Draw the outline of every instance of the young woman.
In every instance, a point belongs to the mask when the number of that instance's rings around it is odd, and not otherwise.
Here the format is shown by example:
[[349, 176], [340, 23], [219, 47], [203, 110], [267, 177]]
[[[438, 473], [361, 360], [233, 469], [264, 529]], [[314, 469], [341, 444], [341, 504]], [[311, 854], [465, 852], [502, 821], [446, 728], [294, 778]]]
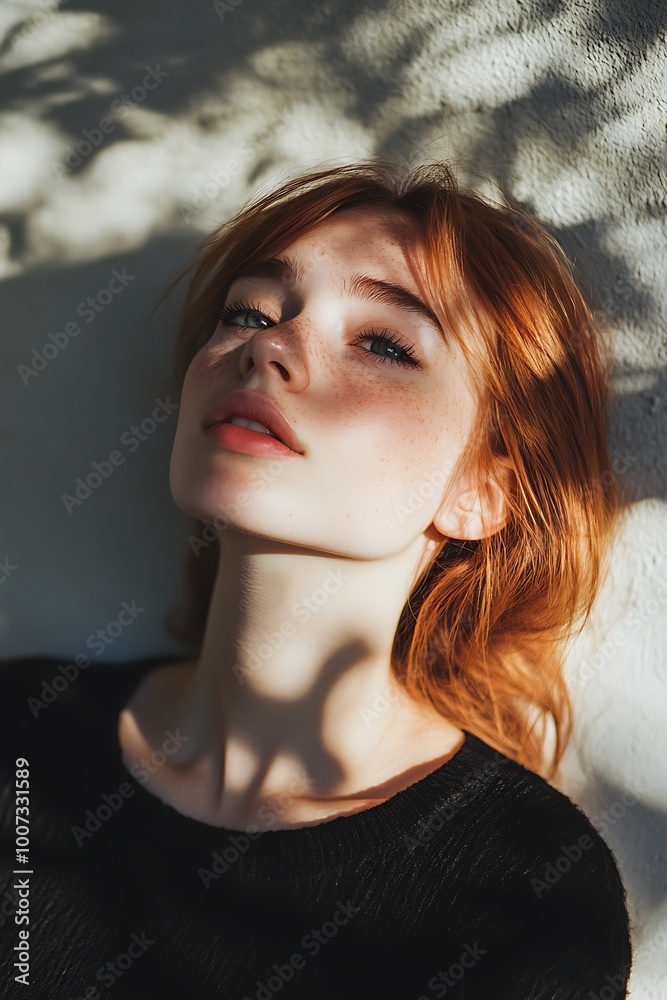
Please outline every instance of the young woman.
[[[191, 604], [174, 628], [197, 649], [192, 661], [58, 665], [49, 659], [6, 666], [3, 675], [15, 690], [8, 716], [33, 715], [13, 736], [10, 756], [34, 757], [32, 976], [51, 972], [62, 996], [172, 997], [361, 997], [567, 1000], [626, 995], [632, 954], [625, 894], [614, 856], [581, 810], [552, 785], [572, 724], [562, 667], [563, 640], [586, 619], [598, 587], [616, 508], [605, 440], [606, 362], [601, 339], [559, 247], [526, 212], [459, 190], [446, 164], [404, 173], [382, 161], [365, 161], [303, 175], [247, 206], [211, 238], [193, 269], [177, 350], [182, 389], [170, 482], [176, 504], [206, 525], [190, 537]], [[69, 682], [49, 707], [37, 709], [29, 693], [71, 666]]]

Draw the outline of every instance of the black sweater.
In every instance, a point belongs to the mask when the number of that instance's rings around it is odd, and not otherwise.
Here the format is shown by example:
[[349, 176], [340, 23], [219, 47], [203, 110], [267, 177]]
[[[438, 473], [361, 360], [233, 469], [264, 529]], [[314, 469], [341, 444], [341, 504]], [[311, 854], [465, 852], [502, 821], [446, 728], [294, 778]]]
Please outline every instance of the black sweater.
[[[93, 665], [67, 677], [54, 657], [0, 662], [1, 745], [0, 995], [56, 1000], [226, 998], [233, 1000], [271, 1000], [274, 996], [335, 1000], [432, 1000], [439, 997], [461, 1000], [584, 1000], [625, 997], [631, 957], [626, 899], [614, 856], [582, 811], [543, 779], [500, 754], [470, 733], [452, 759], [383, 803], [360, 812], [300, 829], [232, 831], [187, 818], [148, 791], [124, 766], [117, 738], [118, 714], [145, 673], [164, 659]], [[18, 834], [29, 837], [29, 863], [17, 862], [16, 796], [26, 795], [25, 771], [28, 777], [29, 826], [20, 812]], [[16, 981], [29, 954], [29, 989]]]

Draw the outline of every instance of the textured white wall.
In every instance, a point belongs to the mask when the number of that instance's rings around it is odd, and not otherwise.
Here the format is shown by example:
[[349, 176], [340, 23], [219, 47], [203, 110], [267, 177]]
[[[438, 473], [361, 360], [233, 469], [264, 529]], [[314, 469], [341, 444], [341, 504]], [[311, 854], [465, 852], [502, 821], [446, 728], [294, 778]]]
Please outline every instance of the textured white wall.
[[[177, 399], [169, 372], [178, 294], [150, 315], [161, 292], [200, 235], [238, 209], [247, 196], [303, 169], [380, 152], [418, 161], [453, 157], [462, 180], [487, 191], [487, 177], [536, 212], [572, 254], [613, 325], [617, 365], [611, 447], [617, 470], [633, 504], [614, 553], [612, 572], [593, 624], [572, 646], [568, 669], [580, 716], [562, 785], [595, 819], [619, 857], [630, 894], [637, 952], [632, 995], [635, 1000], [663, 999], [667, 990], [667, 788], [666, 685], [667, 555], [664, 458], [667, 279], [665, 215], [667, 93], [665, 69], [667, 6], [662, 0], [501, 0], [369, 2], [362, 0], [248, 0], [88, 4], [44, 2], [3, 4], [2, 93], [0, 108], [0, 260], [3, 323], [1, 388], [6, 417], [0, 440], [3, 506], [0, 577], [2, 657], [41, 652], [72, 656], [129, 601], [145, 609], [100, 659], [181, 652], [162, 631], [161, 618], [178, 593], [178, 575], [191, 523], [172, 503], [166, 480]], [[114, 451], [118, 464], [84, 502], [68, 510], [61, 498]], [[130, 429], [150, 417], [163, 400], [164, 421], [140, 441]]]

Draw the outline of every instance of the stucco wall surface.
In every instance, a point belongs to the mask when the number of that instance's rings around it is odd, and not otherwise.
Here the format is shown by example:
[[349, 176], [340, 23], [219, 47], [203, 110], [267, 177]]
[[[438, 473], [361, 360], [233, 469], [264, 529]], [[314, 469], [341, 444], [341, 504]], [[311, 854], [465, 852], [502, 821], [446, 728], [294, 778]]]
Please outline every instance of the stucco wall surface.
[[[492, 0], [369, 2], [365, 0], [239, 0], [200, 2], [29, 3], [16, 1], [0, 6], [0, 262], [3, 335], [0, 391], [6, 414], [0, 441], [3, 486], [0, 584], [2, 657], [43, 652], [71, 657], [129, 601], [145, 609], [99, 658], [116, 659], [182, 651], [163, 633], [162, 616], [179, 594], [179, 572], [192, 524], [173, 504], [166, 479], [179, 399], [169, 372], [179, 292], [151, 311], [198, 239], [257, 193], [304, 169], [383, 152], [411, 162], [452, 158], [462, 181], [488, 192], [495, 183], [538, 215], [568, 251], [613, 328], [616, 365], [610, 446], [619, 480], [633, 502], [613, 553], [612, 570], [590, 627], [571, 646], [567, 666], [579, 717], [562, 784], [599, 826], [619, 858], [630, 897], [637, 957], [632, 982], [633, 1000], [662, 1000], [667, 994], [667, 660], [667, 471], [665, 462], [667, 267], [666, 201], [667, 5], [661, 0]], [[114, 451], [123, 459], [76, 505], [62, 500]]]

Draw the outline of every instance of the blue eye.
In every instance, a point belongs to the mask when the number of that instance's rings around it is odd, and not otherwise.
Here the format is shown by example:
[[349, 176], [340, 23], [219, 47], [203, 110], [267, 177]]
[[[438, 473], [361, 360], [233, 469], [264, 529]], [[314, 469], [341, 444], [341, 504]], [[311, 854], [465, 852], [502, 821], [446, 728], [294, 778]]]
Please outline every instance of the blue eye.
[[390, 335], [388, 331], [385, 329], [381, 331], [361, 331], [353, 343], [358, 344], [366, 340], [379, 342], [395, 354], [379, 354], [373, 351], [368, 351], [374, 360], [382, 362], [389, 361], [408, 367], [414, 367], [421, 368], [421, 364], [416, 357], [412, 348], [402, 344], [395, 338]]
[[[389, 333], [387, 328], [379, 331], [371, 330], [361, 331], [354, 340], [355, 345], [368, 341], [382, 344], [383, 353], [364, 349], [365, 353], [370, 355], [374, 361], [382, 362], [388, 362], [406, 367], [421, 368], [421, 364], [410, 346], [403, 344]], [[254, 315], [270, 323], [275, 323], [261, 311], [258, 307], [247, 302], [239, 301], [225, 307], [220, 314], [220, 322], [224, 325], [234, 325], [251, 329], [267, 329], [267, 326], [252, 327], [245, 323], [239, 323], [233, 322], [237, 317]]]
[[[234, 317], [245, 313], [249, 314], [253, 313], [261, 316], [265, 319], [269, 319], [259, 309], [245, 302], [236, 302], [225, 307], [220, 314], [220, 322], [224, 325], [229, 324]], [[233, 325], [247, 326], [243, 323]]]

